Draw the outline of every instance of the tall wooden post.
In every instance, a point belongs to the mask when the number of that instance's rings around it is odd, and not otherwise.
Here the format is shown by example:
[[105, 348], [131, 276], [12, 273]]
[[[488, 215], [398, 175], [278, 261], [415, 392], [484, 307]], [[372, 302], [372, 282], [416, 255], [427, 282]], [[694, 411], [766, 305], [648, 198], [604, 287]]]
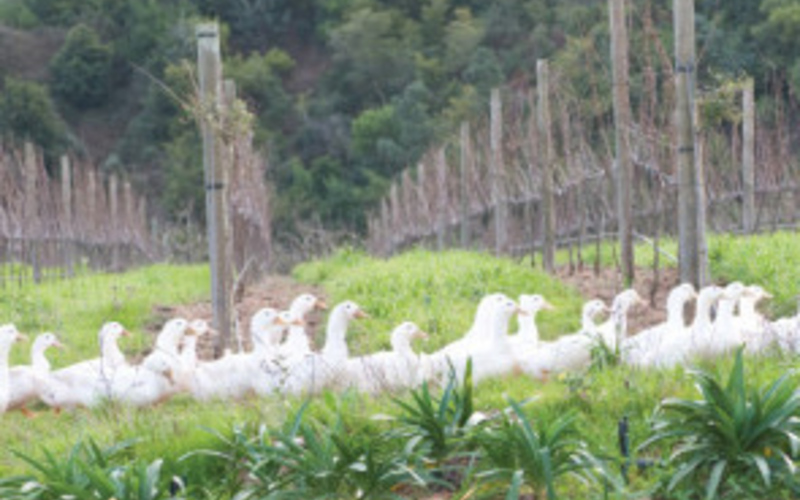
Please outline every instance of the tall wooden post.
[[704, 284], [708, 282], [708, 263], [707, 259], [708, 251], [705, 231], [706, 207], [704, 162], [705, 156], [705, 140], [700, 111], [700, 100], [695, 100], [693, 110], [695, 129], [695, 160], [696, 182], [695, 194], [697, 201], [697, 211], [698, 243], [699, 267], [698, 266], [699, 281]]
[[394, 248], [400, 248], [403, 243], [399, 229], [402, 224], [401, 216], [399, 206], [399, 201], [398, 184], [396, 181], [391, 183], [389, 205], [391, 215], [390, 220], [391, 227], [390, 228], [390, 232], [392, 243]]
[[611, 34], [613, 97], [615, 126], [616, 162], [616, 189], [619, 235], [622, 275], [626, 287], [631, 286], [634, 276], [632, 201], [631, 187], [633, 175], [630, 154], [630, 128], [631, 114], [629, 94], [629, 67], [627, 26], [625, 16], [626, 0], [609, 0], [609, 7]]
[[460, 223], [460, 240], [462, 249], [469, 247], [470, 233], [469, 194], [469, 174], [472, 168], [471, 162], [472, 158], [471, 154], [470, 127], [468, 122], [464, 121], [460, 127], [460, 150], [459, 173]]
[[221, 126], [222, 96], [222, 67], [218, 27], [216, 22], [196, 25], [196, 35], [198, 47], [198, 67], [203, 121], [200, 125], [203, 142], [203, 155], [206, 196], [206, 214], [212, 287], [212, 304], [214, 315], [214, 326], [220, 334], [216, 339], [215, 351], [218, 356], [231, 343], [232, 325], [232, 316], [230, 308], [230, 256], [227, 252], [228, 245], [225, 240], [227, 223], [227, 179], [225, 174], [224, 153], [217, 128]]
[[121, 232], [119, 228], [123, 226], [120, 220], [118, 193], [118, 180], [116, 174], [111, 174], [108, 183], [108, 192], [110, 219], [111, 224], [109, 229], [113, 232], [110, 243], [112, 252], [111, 261], [111, 270], [115, 272], [120, 270], [119, 254], [120, 246], [120, 240], [118, 236]]
[[381, 239], [385, 242], [382, 250], [382, 255], [385, 257], [389, 257], [393, 252], [391, 237], [391, 231], [390, 227], [388, 202], [385, 196], [381, 201], [379, 218], [380, 222], [379, 225], [381, 229], [380, 233]]
[[65, 235], [65, 240], [63, 243], [63, 257], [67, 276], [74, 276], [74, 256], [73, 247], [76, 237], [74, 230], [72, 194], [72, 173], [70, 161], [68, 156], [62, 155], [60, 159], [61, 175], [61, 186], [63, 219], [64, 227], [61, 233]]
[[543, 267], [548, 272], [553, 272], [555, 268], [555, 222], [553, 186], [552, 142], [549, 95], [549, 65], [547, 60], [537, 60], [538, 119], [540, 164], [540, 169], [542, 177], [542, 226], [544, 234], [543, 249]]
[[680, 278], [682, 282], [689, 282], [698, 287], [703, 286], [705, 280], [702, 274], [704, 256], [701, 253], [701, 239], [706, 228], [702, 216], [700, 190], [702, 186], [696, 160], [693, 104], [695, 88], [695, 39], [694, 0], [674, 0], [675, 60], [676, 95], [677, 161], [678, 193], [679, 258]]
[[39, 196], [45, 195], [42, 193], [37, 193], [37, 155], [33, 144], [29, 142], [25, 142], [24, 147], [24, 162], [25, 170], [24, 175], [25, 187], [24, 191], [25, 195], [24, 206], [24, 231], [22, 235], [24, 239], [24, 244], [29, 249], [30, 263], [32, 266], [34, 282], [39, 283], [41, 280], [41, 270], [38, 244], [40, 225], [40, 220], [38, 211], [39, 203], [38, 204]]
[[499, 88], [493, 88], [491, 92], [490, 109], [490, 167], [492, 204], [494, 208], [495, 236], [495, 252], [498, 256], [507, 250], [507, 227], [506, 214], [507, 210], [505, 197], [504, 180], [504, 171], [502, 151], [502, 112]]
[[743, 89], [742, 96], [743, 117], [742, 128], [743, 141], [742, 148], [742, 161], [743, 195], [742, 214], [743, 228], [746, 233], [752, 233], [755, 229], [755, 116], [754, 93], [754, 83], [751, 77], [746, 83]]
[[448, 188], [447, 183], [447, 167], [445, 147], [441, 146], [436, 153], [436, 162], [437, 198], [436, 196], [437, 212], [436, 230], [437, 236], [437, 250], [441, 251], [445, 248], [445, 243], [447, 227]]

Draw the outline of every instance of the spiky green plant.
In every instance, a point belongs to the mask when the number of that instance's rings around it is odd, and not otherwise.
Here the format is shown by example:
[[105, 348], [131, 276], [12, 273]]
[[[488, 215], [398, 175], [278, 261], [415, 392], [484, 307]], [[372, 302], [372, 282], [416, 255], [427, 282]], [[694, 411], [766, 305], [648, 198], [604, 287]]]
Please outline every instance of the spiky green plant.
[[651, 437], [641, 445], [640, 450], [660, 441], [676, 441], [676, 447], [668, 460], [675, 473], [665, 488], [670, 493], [688, 480], [705, 482], [705, 498], [714, 499], [728, 480], [747, 478], [757, 481], [768, 491], [779, 482], [787, 480], [795, 473], [794, 459], [800, 449], [800, 394], [795, 390], [794, 373], [785, 374], [764, 388], [751, 388], [747, 385], [741, 347], [735, 354], [734, 365], [724, 386], [710, 373], [699, 370], [691, 372], [701, 396], [698, 400], [670, 398], [663, 401], [658, 410]]
[[30, 465], [37, 473], [20, 485], [17, 495], [9, 498], [33, 498], [44, 500], [70, 498], [93, 499], [140, 500], [155, 500], [173, 498], [164, 486], [165, 481], [161, 474], [163, 461], [158, 459], [148, 464], [130, 457], [128, 453], [133, 444], [130, 440], [104, 449], [99, 447], [92, 439], [83, 442], [78, 442], [64, 458], [58, 457], [45, 450], [43, 459], [39, 459], [17, 452], [16, 454]]
[[587, 445], [576, 432], [574, 416], [569, 414], [549, 420], [531, 420], [517, 401], [509, 400], [510, 411], [499, 426], [486, 426], [476, 438], [484, 454], [488, 469], [478, 475], [480, 480], [491, 487], [507, 488], [506, 499], [518, 499], [526, 489], [534, 494], [537, 499], [545, 497], [551, 500], [557, 498], [557, 482], [560, 477], [569, 475], [585, 482], [595, 481], [600, 476], [612, 482], [617, 482], [606, 470], [601, 461], [589, 451]]

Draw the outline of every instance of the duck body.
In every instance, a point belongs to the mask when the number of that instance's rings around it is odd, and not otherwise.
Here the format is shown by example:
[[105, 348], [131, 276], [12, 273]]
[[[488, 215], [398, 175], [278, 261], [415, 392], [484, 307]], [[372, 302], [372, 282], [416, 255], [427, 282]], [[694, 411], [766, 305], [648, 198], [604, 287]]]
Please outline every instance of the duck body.
[[686, 302], [697, 297], [694, 287], [687, 282], [672, 289], [667, 299], [667, 317], [666, 321], [643, 331], [634, 336], [626, 338], [622, 341], [620, 352], [624, 363], [640, 367], [652, 366], [661, 351], [664, 340], [672, 336], [686, 335], [687, 327], [684, 318], [684, 310]]
[[288, 326], [288, 334], [285, 340], [280, 346], [278, 350], [278, 356], [284, 365], [288, 364], [292, 364], [310, 354], [312, 351], [309, 337], [304, 327], [304, 319], [310, 312], [316, 309], [322, 310], [326, 308], [325, 303], [316, 297], [310, 294], [302, 294], [293, 300], [292, 304], [290, 305], [289, 312], [295, 320], [301, 320], [296, 324], [292, 324]]
[[520, 311], [518, 315], [519, 329], [516, 334], [508, 337], [508, 341], [512, 349], [538, 348], [541, 342], [540, 336], [536, 322], [536, 317], [539, 311], [544, 310], [554, 310], [554, 307], [541, 295], [536, 294], [534, 295], [521, 295], [518, 302]]
[[421, 331], [417, 325], [411, 322], [405, 322], [394, 329], [391, 338], [392, 350], [379, 352], [364, 356], [348, 359], [345, 366], [347, 379], [350, 385], [359, 391], [375, 395], [384, 392], [395, 392], [406, 389], [417, 387], [422, 381], [420, 366], [421, 358], [411, 349], [411, 341], [415, 338], [427, 338], [427, 334]]
[[592, 300], [583, 305], [581, 330], [576, 333], [562, 336], [548, 343], [534, 347], [530, 347], [513, 352], [517, 362], [524, 373], [531, 377], [538, 379], [546, 379], [549, 375], [582, 368], [591, 362], [591, 350], [600, 340], [598, 328], [594, 321], [597, 316], [608, 309], [601, 300]]

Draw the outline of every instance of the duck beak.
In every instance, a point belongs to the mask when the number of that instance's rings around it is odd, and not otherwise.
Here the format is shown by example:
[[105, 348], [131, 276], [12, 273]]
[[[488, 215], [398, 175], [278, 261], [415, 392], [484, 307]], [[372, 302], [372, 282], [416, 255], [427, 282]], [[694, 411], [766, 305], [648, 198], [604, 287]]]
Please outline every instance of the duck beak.
[[30, 339], [29, 338], [27, 335], [19, 333], [16, 334], [15, 341], [18, 342], [26, 342]]
[[125, 337], [130, 337], [131, 335], [131, 334], [128, 330], [124, 329], [123, 329], [120, 335], [120, 336]]
[[422, 330], [418, 329], [414, 334], [414, 338], [426, 340], [430, 339], [429, 338], [429, 334], [426, 332]]
[[542, 309], [552, 311], [557, 309], [553, 304], [547, 301], [546, 300], [543, 304]]
[[772, 299], [774, 296], [770, 293], [765, 291], [763, 295], [763, 298], [766, 299]]
[[287, 322], [282, 318], [279, 315], [275, 320], [275, 324], [282, 326], [288, 326]]
[[292, 320], [290, 324], [290, 325], [295, 326], [303, 326], [305, 325], [305, 321], [303, 319], [297, 318], [293, 320]]
[[57, 340], [51, 345], [54, 347], [61, 350], [65, 349], [65, 345], [59, 341]]
[[354, 317], [360, 319], [370, 318], [370, 317], [367, 313], [360, 309], [359, 309], [354, 313]]
[[314, 308], [318, 310], [326, 310], [327, 308], [327, 304], [322, 300], [317, 300], [315, 304]]
[[521, 307], [517, 307], [516, 306], [515, 311], [518, 316], [529, 316], [530, 314], [529, 312], [525, 310], [520, 308]]

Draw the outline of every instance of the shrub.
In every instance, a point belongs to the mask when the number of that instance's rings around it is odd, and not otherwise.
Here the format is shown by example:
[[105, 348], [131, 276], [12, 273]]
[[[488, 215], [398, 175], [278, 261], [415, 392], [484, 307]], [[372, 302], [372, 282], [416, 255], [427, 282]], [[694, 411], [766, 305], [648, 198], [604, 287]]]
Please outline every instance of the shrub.
[[764, 389], [747, 388], [742, 352], [740, 348], [736, 354], [733, 368], [724, 386], [709, 373], [702, 371], [692, 372], [702, 399], [696, 400], [672, 398], [662, 401], [652, 436], [639, 447], [644, 448], [663, 440], [677, 440], [677, 446], [668, 461], [675, 471], [667, 486], [669, 492], [690, 479], [694, 484], [704, 480], [706, 499], [715, 498], [721, 489], [744, 480], [752, 486], [760, 480], [762, 490], [770, 491], [778, 484], [790, 481], [796, 469], [793, 461], [800, 447], [800, 395], [796, 390], [791, 375], [787, 373]]
[[111, 49], [100, 41], [95, 31], [84, 25], [76, 25], [68, 34], [64, 45], [54, 57], [50, 65], [50, 69], [52, 80], [51, 87], [55, 96], [65, 103], [77, 107], [90, 108], [99, 106], [105, 103], [110, 93], [111, 88], [110, 84], [112, 55]]
[[13, 141], [22, 141], [29, 140], [42, 147], [47, 151], [57, 154], [65, 143], [65, 128], [53, 105], [45, 87], [34, 82], [25, 81], [7, 77], [4, 82], [3, 91], [0, 95], [0, 136]]

